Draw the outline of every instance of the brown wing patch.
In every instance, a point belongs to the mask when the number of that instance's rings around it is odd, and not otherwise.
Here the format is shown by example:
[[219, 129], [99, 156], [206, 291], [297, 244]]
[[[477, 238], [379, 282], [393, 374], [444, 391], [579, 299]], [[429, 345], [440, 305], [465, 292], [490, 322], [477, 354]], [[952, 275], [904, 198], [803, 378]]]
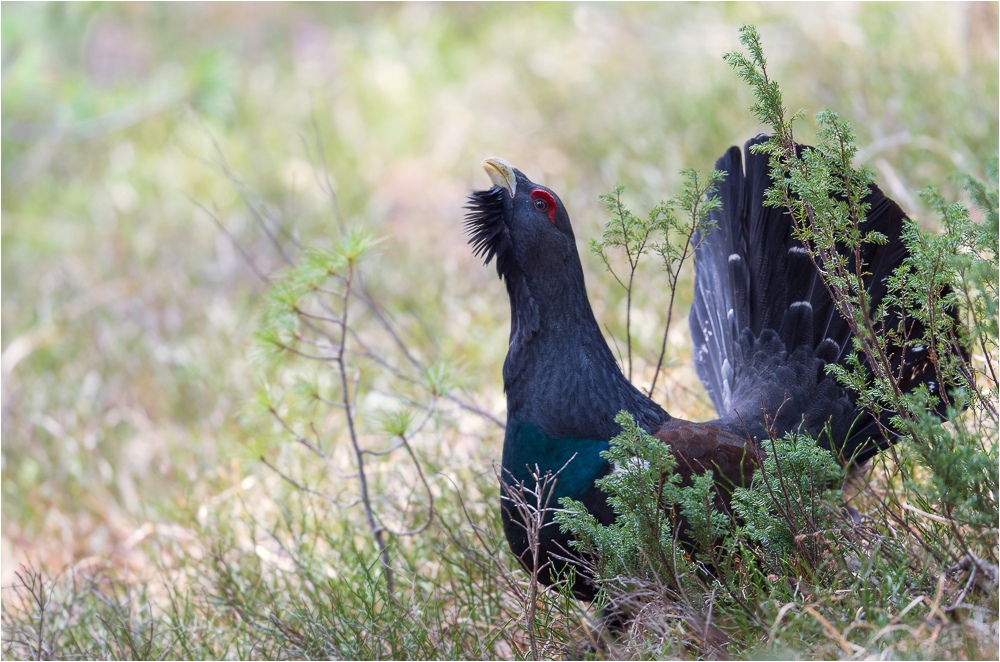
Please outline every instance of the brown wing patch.
[[677, 460], [677, 468], [685, 485], [690, 484], [692, 475], [699, 475], [711, 469], [720, 493], [727, 503], [735, 487], [749, 487], [754, 471], [760, 464], [760, 453], [755, 443], [734, 435], [712, 425], [692, 423], [686, 421], [672, 420], [653, 436], [670, 445]]

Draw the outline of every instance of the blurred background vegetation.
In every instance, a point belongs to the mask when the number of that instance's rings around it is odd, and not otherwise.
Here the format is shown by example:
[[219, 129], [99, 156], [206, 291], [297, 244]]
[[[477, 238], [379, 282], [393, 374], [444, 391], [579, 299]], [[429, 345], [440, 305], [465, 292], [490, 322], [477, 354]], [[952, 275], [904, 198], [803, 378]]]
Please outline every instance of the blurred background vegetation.
[[[756, 23], [789, 107], [808, 110], [797, 137], [808, 142], [812, 115], [827, 105], [855, 124], [862, 162], [874, 168], [877, 182], [920, 222], [935, 222], [915, 193], [933, 183], [951, 200], [962, 196], [950, 177], [959, 169], [979, 175], [998, 147], [998, 4], [950, 3], [610, 4], [199, 4], [4, 3], [2, 12], [2, 582], [6, 587], [22, 562], [51, 570], [108, 562], [141, 573], [164, 563], [157, 539], [208, 546], [216, 518], [232, 495], [279, 495], [280, 483], [246, 448], [260, 430], [236, 416], [257, 388], [251, 338], [265, 289], [212, 217], [222, 223], [266, 272], [279, 265], [219, 158], [307, 245], [327, 246], [337, 224], [315, 170], [322, 150], [344, 219], [385, 239], [366, 273], [381, 302], [411, 330], [416, 352], [452, 364], [467, 398], [503, 420], [500, 366], [506, 350], [508, 308], [495, 274], [472, 259], [460, 226], [466, 194], [488, 184], [478, 164], [484, 156], [500, 155], [560, 193], [571, 212], [581, 247], [607, 220], [597, 196], [621, 182], [637, 212], [674, 193], [681, 167], [708, 169], [725, 149], [759, 132], [747, 109], [753, 99], [720, 56], [736, 48], [739, 25]], [[449, 444], [426, 442], [421, 452], [444, 474], [491, 476], [502, 438], [500, 430], [458, 421]], [[660, 396], [673, 412], [692, 418], [710, 413], [684, 349], [689, 284], [681, 286], [670, 377]], [[597, 316], [613, 336], [622, 336], [624, 304], [598, 259], [581, 251]], [[634, 332], [652, 354], [663, 318], [663, 293], [650, 285], [633, 314]], [[497, 494], [477, 496], [492, 511]]]

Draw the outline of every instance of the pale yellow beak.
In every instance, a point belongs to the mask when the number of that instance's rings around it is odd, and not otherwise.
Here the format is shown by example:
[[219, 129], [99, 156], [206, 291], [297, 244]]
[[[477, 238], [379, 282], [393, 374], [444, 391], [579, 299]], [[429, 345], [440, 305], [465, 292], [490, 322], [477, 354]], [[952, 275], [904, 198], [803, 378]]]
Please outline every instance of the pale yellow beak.
[[490, 178], [494, 185], [505, 188], [512, 198], [516, 195], [516, 179], [514, 168], [510, 163], [503, 159], [498, 157], [489, 157], [482, 162], [482, 166]]

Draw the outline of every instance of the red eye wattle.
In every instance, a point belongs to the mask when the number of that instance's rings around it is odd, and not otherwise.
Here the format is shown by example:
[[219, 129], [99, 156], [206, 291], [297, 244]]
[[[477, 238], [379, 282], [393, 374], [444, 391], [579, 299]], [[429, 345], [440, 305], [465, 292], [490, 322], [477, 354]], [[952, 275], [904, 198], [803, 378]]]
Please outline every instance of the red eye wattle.
[[530, 194], [535, 208], [542, 212], [547, 214], [549, 220], [554, 224], [555, 220], [556, 202], [553, 195], [547, 191], [541, 189], [537, 189]]

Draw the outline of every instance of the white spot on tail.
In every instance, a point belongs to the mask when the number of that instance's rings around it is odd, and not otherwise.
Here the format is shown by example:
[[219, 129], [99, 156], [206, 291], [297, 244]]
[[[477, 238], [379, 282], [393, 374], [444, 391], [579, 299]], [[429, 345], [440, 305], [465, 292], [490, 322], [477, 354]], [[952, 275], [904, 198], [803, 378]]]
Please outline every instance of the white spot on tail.
[[[650, 465], [648, 461], [640, 458], [632, 458], [628, 461], [635, 464], [630, 468], [634, 470], [638, 468], [643, 470], [648, 469]], [[613, 465], [612, 473], [617, 473], [626, 469], [618, 462], [614, 462]]]
[[727, 411], [731, 409], [732, 403], [732, 394], [731, 379], [733, 376], [733, 370], [728, 360], [729, 359], [724, 359], [722, 366], [723, 382], [722, 387], [723, 391], [722, 396], [723, 404]]

